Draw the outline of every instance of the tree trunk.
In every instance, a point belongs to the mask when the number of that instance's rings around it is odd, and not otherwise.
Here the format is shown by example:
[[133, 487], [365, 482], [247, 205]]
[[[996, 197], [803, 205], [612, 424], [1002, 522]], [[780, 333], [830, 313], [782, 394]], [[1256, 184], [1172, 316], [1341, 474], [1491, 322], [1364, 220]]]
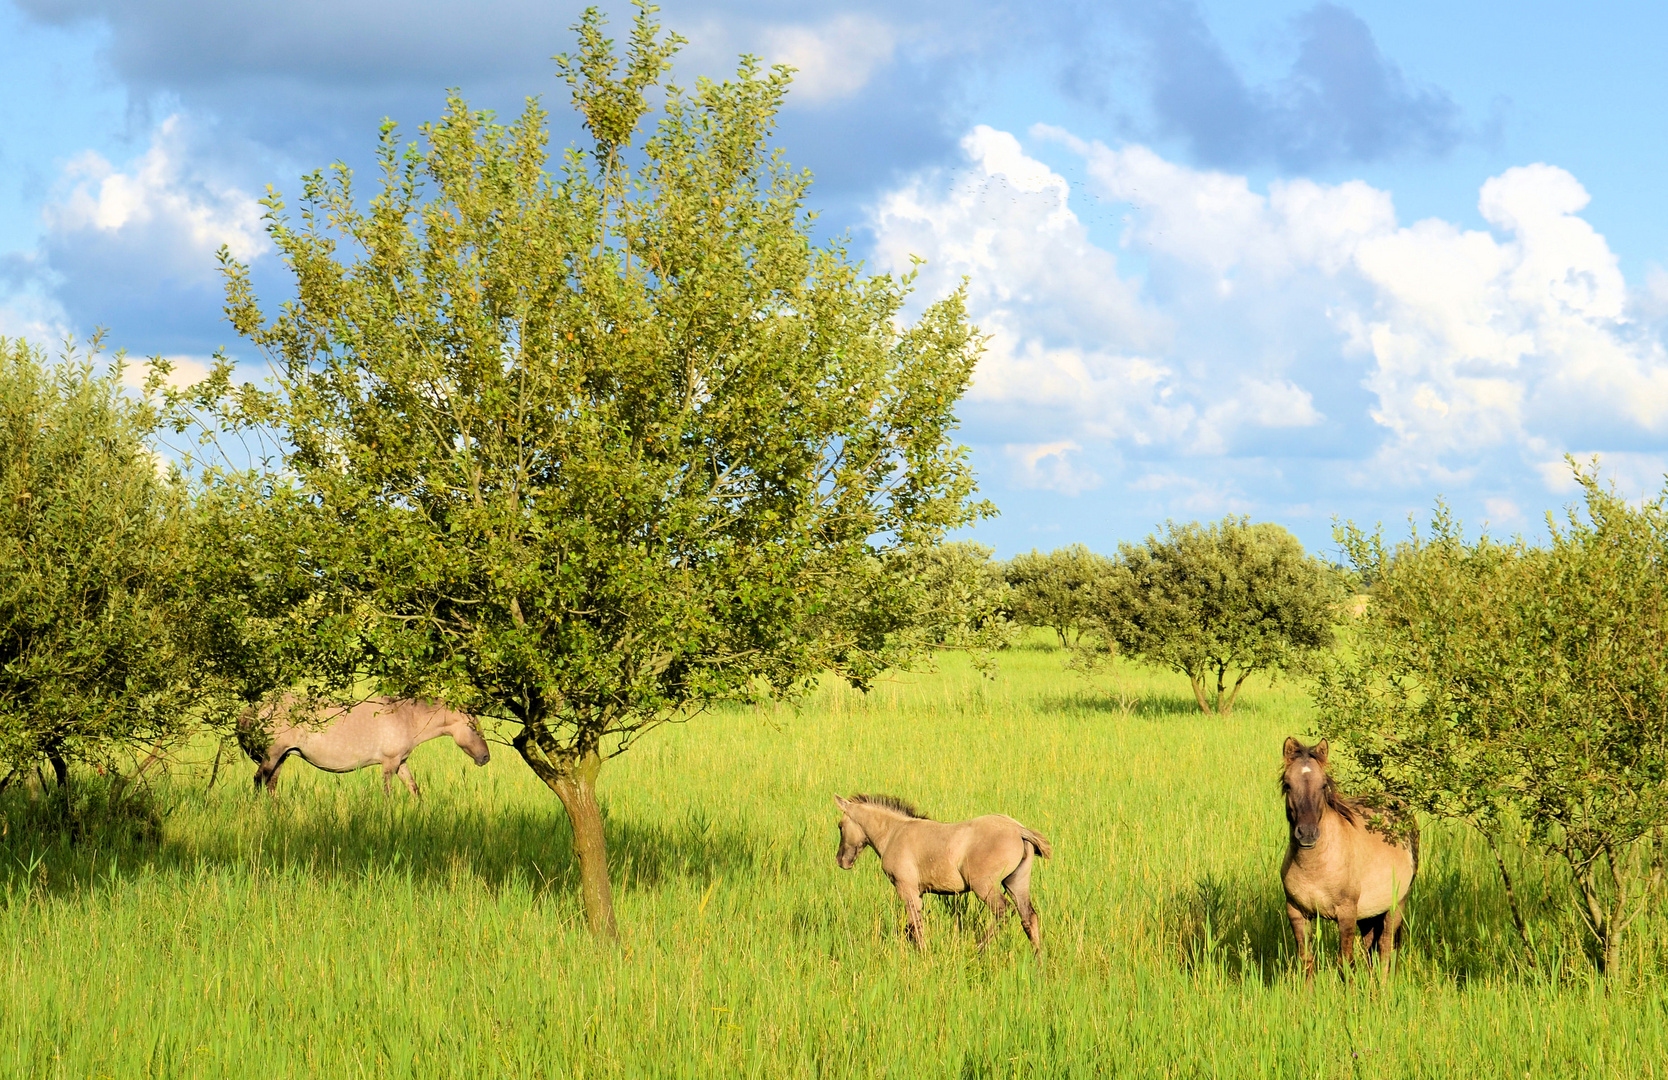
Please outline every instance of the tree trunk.
[[581, 891], [590, 930], [599, 940], [614, 941], [618, 936], [606, 855], [605, 833], [595, 785], [603, 759], [594, 749], [580, 754], [553, 753], [538, 744], [529, 728], [525, 726], [512, 742], [531, 768], [557, 795], [568, 815], [572, 831], [574, 852], [580, 871]]
[[1515, 927], [1524, 946], [1524, 954], [1530, 967], [1537, 967], [1536, 957], [1515, 891], [1514, 884], [1507, 869], [1497, 838], [1489, 832], [1481, 830], [1493, 853], [1502, 879], [1509, 908]]
[[51, 750], [46, 754], [53, 771], [58, 788], [62, 790], [66, 788], [68, 781], [68, 767], [65, 759], [57, 750]]
[[[1249, 676], [1252, 670], [1248, 669], [1240, 674], [1230, 690], [1225, 704], [1220, 705], [1219, 711], [1223, 716], [1231, 713], [1238, 694], [1243, 684]], [[1220, 688], [1219, 690], [1219, 703], [1220, 699]]]
[[1212, 714], [1213, 710], [1206, 697], [1204, 679], [1202, 674], [1195, 674], [1190, 672], [1189, 675], [1191, 684], [1195, 694], [1196, 700], [1202, 712], [1206, 714]]

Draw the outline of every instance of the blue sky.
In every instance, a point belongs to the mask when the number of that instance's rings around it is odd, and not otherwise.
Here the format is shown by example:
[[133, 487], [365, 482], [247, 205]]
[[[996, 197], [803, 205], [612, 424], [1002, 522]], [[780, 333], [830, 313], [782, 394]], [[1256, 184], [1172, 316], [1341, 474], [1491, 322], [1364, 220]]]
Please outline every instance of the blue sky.
[[[790, 159], [817, 173], [811, 200], [875, 270], [899, 269], [923, 255], [922, 301], [968, 277], [974, 314], [991, 341], [962, 415], [983, 490], [1003, 512], [973, 533], [1003, 553], [1080, 541], [1104, 551], [1163, 522], [1242, 514], [1283, 523], [1324, 551], [1336, 516], [1402, 527], [1445, 497], [1468, 523], [1527, 533], [1572, 497], [1562, 455], [1594, 455], [1629, 494], [1658, 490], [1668, 460], [1668, 219], [1659, 205], [1668, 149], [1661, 59], [1668, 9], [1644, 4], [1112, 0], [1099, 3], [700, 3], [666, 3], [660, 17], [689, 38], [678, 77], [724, 73], [743, 50], [802, 69], [779, 133]], [[221, 313], [213, 253], [223, 242], [251, 262], [269, 295], [283, 290], [253, 202], [268, 183], [293, 193], [299, 174], [338, 159], [363, 164], [383, 115], [412, 128], [437, 114], [445, 86], [508, 113], [528, 94], [544, 95], [561, 141], [573, 133], [549, 56], [568, 47], [577, 4], [495, 0], [464, 4], [346, 0], [229, 4], [198, 0], [0, 0], [0, 333], [49, 342], [102, 325], [132, 353], [169, 355], [186, 371], [219, 346], [241, 352]]]

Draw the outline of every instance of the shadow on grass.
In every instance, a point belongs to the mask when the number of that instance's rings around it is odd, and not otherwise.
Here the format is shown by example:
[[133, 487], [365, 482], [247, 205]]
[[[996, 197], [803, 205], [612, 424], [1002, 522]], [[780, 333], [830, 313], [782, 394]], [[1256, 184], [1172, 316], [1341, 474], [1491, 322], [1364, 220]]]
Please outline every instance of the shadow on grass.
[[1091, 716], [1110, 716], [1124, 718], [1158, 719], [1199, 718], [1204, 717], [1191, 695], [1149, 690], [1138, 693], [1120, 693], [1115, 690], [1083, 688], [1062, 693], [1043, 695], [1037, 704], [1040, 711]]
[[[463, 806], [431, 801], [419, 805], [370, 793], [285, 793], [276, 799], [194, 789], [137, 793], [119, 802], [80, 796], [74, 784], [70, 799], [13, 791], [0, 793], [0, 899], [32, 888], [53, 896], [104, 888], [140, 873], [230, 868], [253, 869], [272, 874], [299, 873], [322, 879], [359, 879], [394, 873], [421, 883], [442, 884], [471, 876], [493, 889], [515, 886], [570, 895], [579, 883], [567, 817], [553, 795], [548, 809]], [[610, 816], [603, 807], [611, 876], [617, 890], [652, 889], [674, 879], [707, 880], [751, 870], [757, 861], [750, 837], [739, 829], [693, 812], [673, 825]], [[170, 836], [165, 823], [172, 815], [206, 811], [214, 820], [184, 836]], [[248, 805], [225, 807], [234, 798]]]
[[1238, 980], [1271, 983], [1291, 972], [1296, 949], [1280, 889], [1271, 890], [1267, 881], [1255, 882], [1206, 874], [1187, 887], [1173, 891], [1165, 901], [1160, 915], [1167, 945], [1182, 966], [1197, 973], [1221, 973]]

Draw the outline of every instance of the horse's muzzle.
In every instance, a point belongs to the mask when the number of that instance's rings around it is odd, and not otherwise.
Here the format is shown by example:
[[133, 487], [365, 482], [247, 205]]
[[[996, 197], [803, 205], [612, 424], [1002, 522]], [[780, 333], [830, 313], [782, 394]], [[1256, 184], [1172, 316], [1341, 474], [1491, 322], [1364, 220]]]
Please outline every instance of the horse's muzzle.
[[484, 766], [490, 762], [490, 753], [486, 753], [474, 759], [477, 766]]

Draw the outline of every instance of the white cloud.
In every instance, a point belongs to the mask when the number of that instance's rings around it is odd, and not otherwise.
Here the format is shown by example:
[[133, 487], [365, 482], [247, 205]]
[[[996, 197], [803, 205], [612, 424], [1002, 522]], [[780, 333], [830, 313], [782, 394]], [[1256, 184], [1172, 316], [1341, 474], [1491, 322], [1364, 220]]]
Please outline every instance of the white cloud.
[[237, 259], [250, 260], [268, 244], [260, 226], [260, 205], [254, 197], [232, 186], [211, 184], [188, 174], [179, 119], [175, 114], [157, 126], [148, 150], [127, 170], [119, 170], [90, 149], [65, 167], [68, 191], [45, 210], [48, 229], [71, 233], [80, 230], [115, 232], [139, 225], [165, 225], [196, 249], [214, 253], [223, 243]]
[[789, 64], [797, 69], [791, 100], [805, 100], [818, 104], [851, 96], [862, 90], [876, 70], [891, 62], [897, 43], [897, 33], [891, 25], [869, 16], [846, 14], [817, 25], [792, 24], [768, 27], [762, 32], [766, 62]]
[[[937, 296], [968, 276], [970, 310], [991, 341], [970, 396], [970, 407], [1001, 408], [1004, 423], [1035, 433], [1030, 446], [1072, 440], [1086, 462], [1137, 447], [1174, 458], [1263, 457], [1276, 445], [1326, 453], [1355, 486], [1473, 484], [1483, 469], [1513, 468], [1530, 485], [1566, 447], [1613, 437], [1621, 449], [1668, 434], [1668, 275], [1658, 271], [1632, 293], [1605, 238], [1580, 216], [1589, 194], [1569, 172], [1543, 163], [1508, 170], [1482, 184], [1478, 204], [1488, 230], [1469, 230], [1439, 219], [1400, 224], [1390, 193], [1357, 180], [1328, 186], [1304, 179], [1277, 181], [1260, 193], [1242, 176], [1188, 168], [1139, 145], [1115, 149], [1040, 125], [1031, 137], [1081, 157], [1089, 191], [1078, 191], [1009, 133], [977, 127], [962, 142], [969, 164], [958, 173], [917, 177], [883, 199], [874, 214], [878, 262], [901, 271], [912, 253], [929, 259], [920, 291]], [[1116, 246], [1099, 244], [1076, 213], [1091, 192], [1125, 213]], [[1517, 504], [1499, 494], [1490, 514]]]
[[0, 296], [0, 338], [23, 338], [35, 346], [51, 348], [66, 339], [72, 332], [62, 306], [30, 289]]
[[1078, 443], [1067, 440], [1040, 444], [1010, 444], [1004, 447], [1005, 453], [1015, 465], [1016, 477], [1019, 486], [1030, 489], [1051, 490], [1070, 497], [1101, 485], [1101, 477], [1092, 470], [1076, 463], [1071, 458], [1083, 449]]
[[[1668, 489], [1668, 455], [1657, 453], [1589, 450], [1571, 452], [1577, 462], [1585, 468], [1596, 459], [1601, 481], [1614, 483], [1623, 496], [1633, 499], [1653, 497]], [[1562, 495], [1572, 494], [1580, 490], [1568, 462], [1561, 458], [1536, 462], [1535, 467], [1547, 491]]]
[[87, 231], [112, 233], [143, 226], [162, 226], [196, 251], [212, 253], [224, 244], [237, 259], [248, 261], [267, 246], [261, 225], [261, 209], [255, 198], [234, 187], [214, 183], [190, 174], [180, 117], [170, 116], [157, 127], [148, 150], [125, 171], [90, 150], [72, 160], [64, 169], [68, 190], [44, 210], [48, 229], [60, 233]]
[[[165, 357], [171, 368], [164, 381], [166, 385], [179, 388], [186, 387], [201, 381], [209, 375], [214, 362], [213, 357], [178, 355]], [[123, 375], [123, 382], [134, 388], [142, 388], [150, 374], [152, 365], [148, 359], [136, 360], [130, 358]]]

